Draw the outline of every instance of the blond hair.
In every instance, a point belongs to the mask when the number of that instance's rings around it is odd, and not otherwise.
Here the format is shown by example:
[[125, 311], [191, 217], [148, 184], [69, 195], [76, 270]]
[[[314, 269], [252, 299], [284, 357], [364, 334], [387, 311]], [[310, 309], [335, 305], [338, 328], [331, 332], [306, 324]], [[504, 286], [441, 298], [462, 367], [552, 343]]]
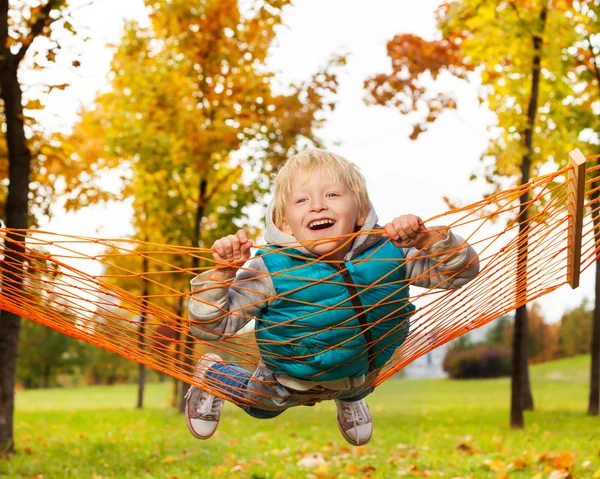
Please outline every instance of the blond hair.
[[370, 202], [365, 179], [357, 166], [337, 154], [319, 148], [310, 148], [299, 153], [288, 159], [284, 165], [278, 172], [275, 179], [275, 194], [273, 206], [273, 220], [276, 226], [281, 229], [285, 219], [285, 209], [287, 200], [291, 193], [293, 179], [298, 170], [302, 169], [307, 175], [307, 180], [318, 168], [324, 168], [332, 178], [346, 185], [357, 197], [360, 215], [367, 216], [370, 209]]

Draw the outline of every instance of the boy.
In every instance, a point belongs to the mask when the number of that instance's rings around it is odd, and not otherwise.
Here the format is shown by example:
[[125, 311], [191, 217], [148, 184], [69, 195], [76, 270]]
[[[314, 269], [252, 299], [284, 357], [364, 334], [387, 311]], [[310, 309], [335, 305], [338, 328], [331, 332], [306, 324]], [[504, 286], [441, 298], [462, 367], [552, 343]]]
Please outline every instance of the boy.
[[[474, 250], [450, 231], [426, 230], [417, 215], [401, 215], [385, 225], [383, 234], [377, 234], [377, 217], [370, 204], [364, 178], [356, 166], [337, 155], [320, 149], [309, 149], [290, 158], [276, 176], [274, 201], [267, 212], [265, 238], [268, 245], [257, 252], [247, 268], [240, 269], [250, 257], [251, 242], [243, 230], [216, 241], [212, 247], [215, 268], [191, 280], [194, 292], [189, 304], [190, 327], [193, 336], [210, 341], [231, 337], [255, 317], [255, 333], [262, 360], [253, 374], [234, 364], [226, 364], [216, 354], [206, 354], [198, 363], [195, 378], [200, 384], [215, 384], [225, 396], [255, 418], [273, 418], [289, 407], [335, 399], [338, 425], [344, 438], [355, 446], [369, 442], [373, 429], [371, 416], [364, 399], [373, 389], [372, 384], [377, 374], [405, 339], [409, 330], [409, 318], [414, 309], [408, 298], [408, 284], [429, 288], [458, 288], [474, 278], [478, 271], [478, 259]], [[192, 385], [187, 395], [186, 418], [191, 433], [197, 438], [208, 439], [216, 430], [224, 403], [222, 399]]]

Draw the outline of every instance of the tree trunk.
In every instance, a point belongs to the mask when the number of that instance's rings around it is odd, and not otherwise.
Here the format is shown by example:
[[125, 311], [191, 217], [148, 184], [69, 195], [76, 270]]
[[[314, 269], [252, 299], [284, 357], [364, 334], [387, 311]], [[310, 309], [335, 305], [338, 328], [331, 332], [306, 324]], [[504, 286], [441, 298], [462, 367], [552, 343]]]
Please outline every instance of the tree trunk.
[[[147, 305], [149, 293], [149, 282], [142, 276], [143, 283], [142, 294], [141, 309], [140, 322], [138, 326], [140, 347], [143, 351], [145, 340], [145, 332], [147, 320]], [[143, 363], [139, 363], [138, 366], [139, 373], [138, 384], [137, 409], [143, 409], [145, 384], [146, 380], [146, 368]], [[142, 271], [146, 273], [149, 271], [149, 263], [147, 254], [143, 254]]]
[[[524, 423], [523, 409], [533, 409], [533, 399], [529, 382], [528, 365], [527, 313], [526, 305], [522, 305], [516, 310], [513, 344], [513, 351], [511, 393], [511, 405], [510, 424], [512, 428], [524, 428]], [[547, 4], [543, 5], [540, 15], [540, 32], [533, 35], [533, 53], [531, 91], [527, 114], [527, 125], [525, 130], [524, 139], [525, 152], [521, 164], [521, 185], [528, 184], [530, 177], [534, 130], [539, 93], [542, 47], [542, 35], [545, 27], [547, 15]], [[527, 237], [529, 228], [527, 208], [530, 196], [529, 192], [525, 192], [520, 196], [519, 221], [519, 241], [517, 265], [517, 288], [527, 288], [527, 265], [528, 243]], [[522, 292], [517, 290], [518, 295]]]
[[[592, 329], [591, 352], [590, 387], [588, 410], [588, 414], [592, 416], [598, 416], [600, 403], [600, 257], [596, 262], [595, 285], [595, 294], [593, 320]], [[593, 213], [594, 231], [594, 236], [597, 241], [600, 236], [600, 212], [596, 209], [599, 207], [598, 202], [600, 198], [600, 192], [594, 191], [591, 198], [592, 208], [597, 210]], [[600, 181], [592, 183], [592, 189], [600, 187]], [[596, 160], [596, 165], [600, 165], [600, 160]], [[598, 80], [600, 85], [600, 77]]]
[[523, 409], [525, 410], [534, 411], [534, 402], [532, 394], [530, 379], [528, 358], [529, 356], [529, 338], [528, 319], [526, 315], [523, 328], [525, 341], [522, 344], [524, 349], [522, 353], [523, 367], [523, 376], [522, 399]]
[[51, 371], [50, 367], [46, 365], [43, 369], [43, 388], [47, 389], [50, 387], [50, 383]]
[[511, 395], [511, 409], [510, 424], [512, 428], [524, 428], [523, 402], [522, 399], [523, 395], [524, 381], [524, 365], [521, 356], [523, 352], [523, 338], [524, 334], [523, 329], [526, 328], [526, 317], [523, 318], [524, 307], [521, 307], [516, 310], [512, 351]]
[[[600, 401], [600, 258], [596, 262], [594, 312], [593, 317], [591, 351], [590, 388], [588, 414], [594, 416], [599, 415]], [[588, 38], [588, 43], [594, 68], [594, 72], [598, 88], [600, 94], [600, 69], [597, 62], [591, 38]], [[597, 242], [600, 237], [600, 212], [596, 211], [593, 217], [595, 238]], [[600, 206], [597, 203], [600, 198], [600, 192], [592, 192], [592, 209], [596, 209]], [[592, 189], [600, 187], [600, 181], [595, 181], [592, 185]], [[596, 160], [596, 166], [600, 165], [600, 160]]]
[[[204, 214], [207, 190], [208, 184], [206, 178], [202, 177], [200, 180], [197, 211], [195, 216], [194, 233], [192, 241], [192, 246], [197, 248], [200, 244], [201, 238], [201, 222]], [[184, 365], [190, 366], [190, 370], [192, 369], [193, 361], [191, 354], [194, 348], [194, 342], [189, 341], [183, 346], [184, 354], [183, 359]], [[187, 384], [182, 381], [180, 394], [179, 409], [182, 413], [185, 409], [185, 395], [187, 391]], [[199, 267], [200, 262], [198, 257], [195, 254], [192, 258], [192, 267], [194, 270]]]
[[[28, 201], [31, 166], [31, 154], [28, 148], [24, 129], [22, 99], [22, 93], [17, 74], [18, 65], [11, 56], [5, 54], [0, 67], [0, 95], [4, 103], [6, 126], [6, 135], [9, 164], [9, 183], [5, 214], [7, 228], [24, 229], [28, 228]], [[14, 393], [20, 324], [20, 316], [3, 310], [0, 321], [0, 452], [11, 452], [15, 451], [14, 440]], [[24, 248], [20, 244], [24, 239], [12, 232], [5, 243], [5, 256], [2, 266], [3, 270], [2, 281], [4, 285], [11, 284], [10, 292], [2, 287], [2, 294], [9, 294], [14, 298], [22, 288], [23, 266], [23, 256]]]

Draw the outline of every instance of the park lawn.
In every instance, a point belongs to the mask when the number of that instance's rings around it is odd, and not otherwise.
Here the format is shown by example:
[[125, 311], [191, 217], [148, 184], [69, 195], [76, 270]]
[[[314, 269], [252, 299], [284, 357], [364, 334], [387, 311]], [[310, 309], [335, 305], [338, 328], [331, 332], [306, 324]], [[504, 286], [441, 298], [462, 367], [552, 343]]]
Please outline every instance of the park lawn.
[[371, 442], [363, 447], [353, 447], [345, 443], [337, 429], [334, 403], [328, 402], [309, 408], [293, 408], [277, 418], [265, 421], [252, 419], [231, 404], [227, 404], [217, 433], [210, 441], [199, 441], [189, 435], [183, 417], [168, 407], [169, 383], [148, 385], [146, 408], [138, 411], [133, 408], [136, 396], [136, 386], [93, 387], [73, 389], [24, 391], [17, 393], [16, 435], [18, 454], [0, 462], [0, 477], [91, 478], [339, 478], [443, 477], [448, 478], [600, 478], [600, 418], [586, 416], [588, 391], [589, 357], [579, 357], [531, 367], [536, 410], [526, 414], [526, 428], [523, 432], [508, 428], [509, 380], [461, 381], [437, 380], [391, 380], [380, 387], [368, 400], [374, 419], [375, 431]]

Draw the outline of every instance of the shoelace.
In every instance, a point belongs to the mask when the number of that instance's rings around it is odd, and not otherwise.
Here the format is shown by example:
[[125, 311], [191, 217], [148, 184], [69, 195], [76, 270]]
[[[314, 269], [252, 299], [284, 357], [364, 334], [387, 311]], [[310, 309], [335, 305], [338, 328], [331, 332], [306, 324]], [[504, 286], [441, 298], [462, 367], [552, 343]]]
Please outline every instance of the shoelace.
[[346, 422], [350, 423], [354, 423], [358, 425], [364, 424], [368, 422], [366, 415], [363, 414], [363, 409], [362, 409], [360, 401], [354, 402], [343, 402], [343, 415]]
[[193, 408], [193, 417], [211, 417], [216, 418], [219, 416], [223, 402], [223, 400], [211, 394], [204, 392], [202, 392], [200, 397], [197, 403]]

